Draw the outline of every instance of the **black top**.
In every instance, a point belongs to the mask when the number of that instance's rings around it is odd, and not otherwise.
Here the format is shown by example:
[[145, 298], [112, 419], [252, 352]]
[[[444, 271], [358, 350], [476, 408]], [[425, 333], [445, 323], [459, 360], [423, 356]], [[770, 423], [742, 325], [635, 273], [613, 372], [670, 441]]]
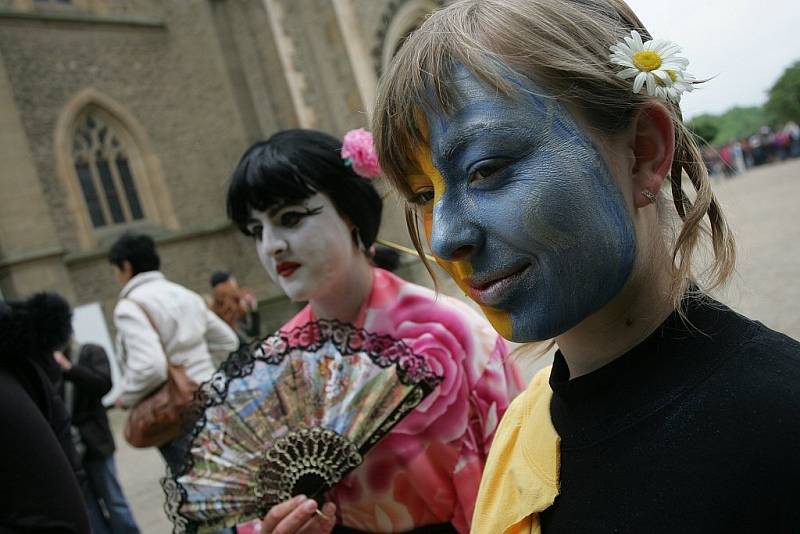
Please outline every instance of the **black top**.
[[113, 454], [115, 446], [106, 411], [101, 401], [103, 396], [112, 388], [110, 365], [105, 351], [100, 345], [86, 344], [81, 347], [78, 360], [74, 363], [69, 371], [64, 372], [64, 378], [74, 384], [74, 399], [71, 407], [73, 424], [77, 427], [86, 446], [85, 461], [103, 460]]
[[2, 434], [0, 441], [0, 533], [34, 532], [39, 533], [89, 533], [89, 525], [76, 472], [83, 473], [71, 442], [68, 416], [49, 377], [32, 361], [20, 358], [0, 361], [0, 427]]
[[561, 353], [557, 352], [549, 381], [554, 393], [550, 415], [561, 440], [561, 491], [553, 506], [541, 514], [543, 533], [670, 533], [799, 532], [800, 524], [800, 343], [740, 315], [706, 297], [685, 304], [690, 327], [675, 312], [647, 339], [621, 357], [591, 373], [569, 381], [569, 371]]
[[[451, 523], [444, 523], [442, 524], [434, 524], [421, 526], [408, 531], [405, 531], [401, 534], [458, 534], [458, 532]], [[369, 534], [363, 531], [337, 524], [332, 530], [332, 534]]]

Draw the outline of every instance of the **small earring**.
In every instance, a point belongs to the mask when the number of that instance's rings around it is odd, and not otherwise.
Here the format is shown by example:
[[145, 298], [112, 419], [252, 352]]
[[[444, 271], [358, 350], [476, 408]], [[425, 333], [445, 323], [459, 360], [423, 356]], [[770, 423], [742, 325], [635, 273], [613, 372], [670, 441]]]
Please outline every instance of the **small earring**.
[[649, 190], [643, 189], [641, 193], [649, 202], [654, 204], [655, 203], [657, 199], [655, 194]]

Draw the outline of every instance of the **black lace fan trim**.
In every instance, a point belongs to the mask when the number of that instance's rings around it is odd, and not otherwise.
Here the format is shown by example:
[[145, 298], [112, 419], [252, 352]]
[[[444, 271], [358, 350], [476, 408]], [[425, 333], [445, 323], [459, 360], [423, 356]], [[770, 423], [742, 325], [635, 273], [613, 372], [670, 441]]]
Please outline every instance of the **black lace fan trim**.
[[[183, 452], [183, 462], [174, 473], [169, 470], [161, 482], [166, 498], [164, 509], [173, 526], [173, 533], [196, 534], [199, 525], [182, 516], [178, 511], [187, 498], [186, 490], [176, 481], [193, 468], [193, 460], [189, 452], [192, 444], [206, 425], [206, 410], [225, 402], [230, 381], [252, 374], [256, 361], [262, 361], [271, 365], [279, 365], [290, 352], [297, 350], [313, 352], [331, 342], [343, 356], [365, 353], [380, 367], [385, 368], [396, 365], [399, 379], [405, 385], [418, 385], [423, 398], [442, 382], [443, 377], [430, 370], [424, 357], [416, 354], [404, 342], [389, 335], [371, 333], [361, 328], [335, 320], [319, 320], [304, 324], [286, 332], [279, 331], [261, 340], [242, 346], [236, 351], [231, 353], [209, 380], [200, 385], [191, 404], [183, 414], [185, 433], [175, 441]], [[258, 512], [262, 516], [268, 512], [267, 503]], [[399, 414], [388, 429], [395, 425], [403, 414]], [[367, 445], [373, 446], [377, 439]]]

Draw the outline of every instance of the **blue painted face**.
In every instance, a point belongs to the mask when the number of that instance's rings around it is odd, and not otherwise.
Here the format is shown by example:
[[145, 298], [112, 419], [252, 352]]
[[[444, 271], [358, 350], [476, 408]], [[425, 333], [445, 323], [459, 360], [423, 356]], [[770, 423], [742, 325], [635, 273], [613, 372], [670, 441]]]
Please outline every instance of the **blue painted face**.
[[518, 99], [504, 98], [482, 84], [464, 67], [456, 68], [452, 80], [462, 96], [450, 116], [433, 110], [426, 113], [431, 153], [423, 155], [434, 166], [420, 164], [429, 181], [415, 177], [410, 183], [418, 201], [428, 211], [426, 229], [433, 253], [474, 300], [480, 304], [502, 335], [518, 342], [550, 339], [566, 331], [605, 305], [622, 289], [633, 269], [636, 247], [633, 225], [622, 196], [600, 152], [566, 109], [528, 81], [523, 85], [528, 91]]

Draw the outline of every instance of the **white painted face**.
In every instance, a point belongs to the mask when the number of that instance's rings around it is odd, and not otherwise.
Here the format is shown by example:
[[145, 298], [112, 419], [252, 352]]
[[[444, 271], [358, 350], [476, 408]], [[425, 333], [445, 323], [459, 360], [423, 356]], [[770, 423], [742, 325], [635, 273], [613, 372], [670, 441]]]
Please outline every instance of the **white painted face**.
[[341, 218], [327, 195], [318, 193], [299, 203], [280, 206], [265, 212], [253, 210], [247, 226], [255, 239], [257, 254], [270, 277], [286, 294], [293, 301], [299, 302], [312, 301], [346, 291], [347, 276], [353, 267], [354, 260], [358, 251], [352, 239], [351, 226]]

